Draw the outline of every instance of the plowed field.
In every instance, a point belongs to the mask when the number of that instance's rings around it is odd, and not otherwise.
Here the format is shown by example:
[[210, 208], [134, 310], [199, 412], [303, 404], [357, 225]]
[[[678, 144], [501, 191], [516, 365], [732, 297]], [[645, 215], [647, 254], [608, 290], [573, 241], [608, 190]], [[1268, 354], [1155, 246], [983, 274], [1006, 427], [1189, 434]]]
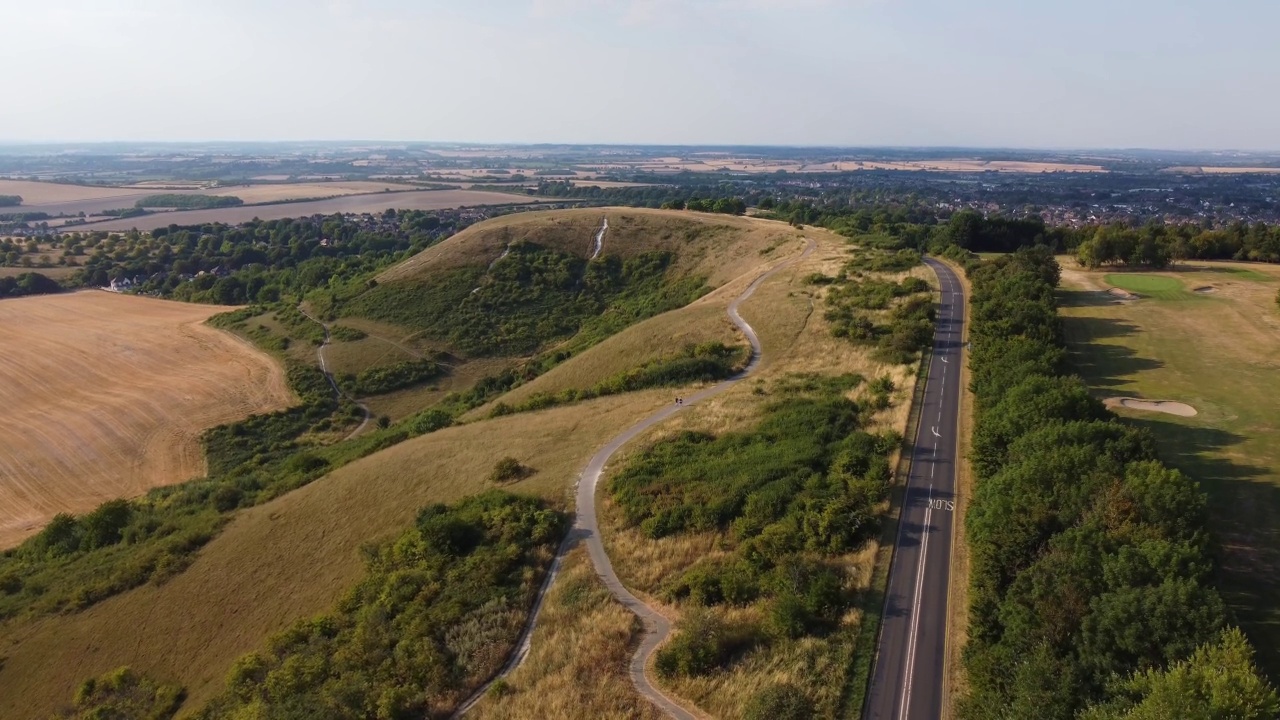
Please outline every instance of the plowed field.
[[178, 303], [94, 291], [0, 301], [0, 548], [12, 546], [34, 533], [58, 512], [84, 513], [107, 499], [135, 496], [152, 487], [182, 481], [205, 473], [205, 463], [199, 437], [206, 428], [288, 405], [292, 399], [281, 368], [267, 356], [230, 335], [204, 325], [203, 321], [227, 308]]

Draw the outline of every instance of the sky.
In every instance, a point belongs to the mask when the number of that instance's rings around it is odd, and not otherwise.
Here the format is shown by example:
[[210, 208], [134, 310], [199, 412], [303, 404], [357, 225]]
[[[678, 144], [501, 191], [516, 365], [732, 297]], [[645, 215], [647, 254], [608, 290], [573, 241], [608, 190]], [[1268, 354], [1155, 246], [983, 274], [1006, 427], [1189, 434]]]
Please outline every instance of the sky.
[[0, 141], [345, 140], [587, 143], [1214, 149], [1280, 150], [1280, 2], [1273, 0], [313, 0], [0, 0], [0, 64], [5, 101], [0, 110]]

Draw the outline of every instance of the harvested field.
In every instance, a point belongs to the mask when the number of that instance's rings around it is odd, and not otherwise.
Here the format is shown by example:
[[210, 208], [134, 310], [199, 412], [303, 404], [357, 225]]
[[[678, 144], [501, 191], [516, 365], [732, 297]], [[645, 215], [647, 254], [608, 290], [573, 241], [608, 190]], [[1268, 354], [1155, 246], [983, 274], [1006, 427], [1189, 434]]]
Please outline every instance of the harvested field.
[[26, 209], [31, 206], [53, 203], [60, 203], [153, 193], [153, 190], [141, 191], [135, 188], [99, 187], [54, 183], [0, 179], [0, 195], [17, 195], [23, 198], [22, 208]]
[[351, 195], [318, 201], [158, 213], [141, 217], [107, 221], [78, 226], [76, 230], [128, 230], [134, 228], [146, 231], [172, 224], [187, 225], [213, 223], [239, 224], [256, 218], [267, 220], [339, 213], [376, 213], [391, 208], [407, 210], [434, 210], [474, 206], [524, 204], [548, 201], [501, 193], [465, 190], [441, 190], [365, 195]]
[[0, 451], [0, 547], [12, 546], [35, 532], [57, 512], [83, 513], [110, 499], [138, 495], [153, 487], [186, 480], [205, 473], [205, 460], [199, 438], [205, 428], [287, 406], [293, 400], [280, 367], [267, 356], [230, 335], [203, 325], [203, 321], [227, 308], [178, 303], [93, 291], [0, 301], [0, 346], [6, 350], [0, 363], [0, 436], [6, 439]]
[[388, 192], [407, 191], [418, 189], [413, 186], [387, 181], [338, 181], [328, 182], [263, 184], [223, 186], [213, 189], [197, 191], [198, 194], [238, 197], [247, 204], [268, 203], [304, 199], [313, 199]]

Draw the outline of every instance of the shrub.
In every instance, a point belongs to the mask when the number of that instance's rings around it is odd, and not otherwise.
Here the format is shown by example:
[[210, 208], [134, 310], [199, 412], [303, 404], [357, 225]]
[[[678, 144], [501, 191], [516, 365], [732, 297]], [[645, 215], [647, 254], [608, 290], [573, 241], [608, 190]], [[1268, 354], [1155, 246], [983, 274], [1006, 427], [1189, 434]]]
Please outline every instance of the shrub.
[[723, 665], [728, 659], [732, 651], [728, 631], [722, 618], [713, 611], [701, 609], [693, 609], [686, 613], [677, 624], [675, 636], [656, 653], [655, 667], [659, 674], [665, 677], [685, 676], [692, 677], [706, 674]]
[[816, 710], [812, 700], [799, 688], [789, 683], [774, 683], [766, 686], [753, 695], [746, 708], [744, 716], [745, 720], [808, 720], [816, 716]]
[[490, 475], [489, 481], [494, 484], [499, 484], [513, 482], [520, 480], [532, 473], [532, 469], [522, 464], [514, 457], [507, 456], [498, 461]]
[[174, 717], [185, 696], [183, 689], [175, 684], [160, 684], [139, 675], [130, 669], [125, 667], [85, 681], [77, 690], [72, 708], [60, 713], [56, 716], [69, 720], [101, 720], [111, 718], [136, 718], [140, 720], [167, 720]]

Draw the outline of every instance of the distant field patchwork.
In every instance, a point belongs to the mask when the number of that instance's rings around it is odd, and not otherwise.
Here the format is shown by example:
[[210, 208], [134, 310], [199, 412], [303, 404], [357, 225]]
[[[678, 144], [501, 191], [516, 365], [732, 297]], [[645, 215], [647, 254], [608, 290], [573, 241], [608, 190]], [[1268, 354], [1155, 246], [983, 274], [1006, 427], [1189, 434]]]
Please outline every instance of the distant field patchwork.
[[270, 358], [232, 336], [204, 325], [203, 321], [227, 308], [176, 303], [93, 291], [71, 294], [0, 300], [0, 432], [0, 548], [12, 546], [37, 531], [57, 512], [83, 513], [110, 499], [137, 495], [152, 487], [182, 481], [206, 471], [200, 435], [206, 428], [289, 405], [292, 397], [280, 367]]
[[117, 231], [135, 228], [146, 231], [172, 224], [193, 225], [218, 222], [232, 224], [246, 222], [255, 218], [267, 220], [339, 213], [376, 213], [391, 208], [406, 210], [435, 210], [474, 206], [534, 203], [540, 201], [521, 195], [469, 190], [439, 190], [429, 191], [351, 195], [316, 201], [291, 203], [158, 213], [140, 217], [94, 223], [80, 228], [86, 230], [102, 230]]

